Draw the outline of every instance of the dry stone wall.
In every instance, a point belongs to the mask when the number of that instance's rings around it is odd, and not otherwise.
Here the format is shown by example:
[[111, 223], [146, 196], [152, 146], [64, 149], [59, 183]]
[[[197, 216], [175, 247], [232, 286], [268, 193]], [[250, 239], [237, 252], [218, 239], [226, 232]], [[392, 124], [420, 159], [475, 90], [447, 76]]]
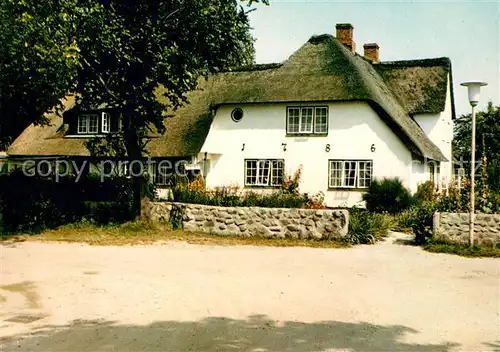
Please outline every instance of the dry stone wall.
[[[435, 213], [433, 220], [433, 229], [436, 235], [441, 238], [450, 241], [460, 243], [468, 243], [469, 239], [469, 213]], [[500, 243], [500, 214], [475, 214], [474, 238], [477, 244], [496, 244]]]
[[245, 207], [222, 207], [180, 203], [153, 202], [143, 208], [143, 214], [148, 220], [174, 222], [181, 223], [185, 231], [198, 231], [226, 235], [255, 236], [283, 238], [287, 237], [296, 238], [311, 238], [320, 239], [339, 238], [347, 235], [349, 215], [347, 210], [323, 210]]

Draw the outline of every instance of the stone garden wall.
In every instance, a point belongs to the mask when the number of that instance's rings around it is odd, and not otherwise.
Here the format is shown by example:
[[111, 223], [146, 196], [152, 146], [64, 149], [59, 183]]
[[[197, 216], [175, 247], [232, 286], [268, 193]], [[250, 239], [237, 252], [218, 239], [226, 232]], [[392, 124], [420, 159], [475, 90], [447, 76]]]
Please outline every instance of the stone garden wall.
[[321, 210], [276, 208], [242, 207], [222, 207], [193, 204], [158, 202], [150, 202], [143, 206], [143, 217], [148, 220], [182, 224], [185, 231], [197, 231], [227, 235], [274, 237], [281, 238], [287, 237], [298, 238], [313, 238], [317, 239], [338, 238], [347, 235], [349, 214], [347, 210]]
[[[433, 230], [438, 237], [454, 242], [461, 243], [469, 243], [469, 213], [435, 213], [433, 220]], [[500, 243], [500, 214], [475, 214], [475, 218], [474, 237], [475, 243], [481, 244], [494, 243]]]

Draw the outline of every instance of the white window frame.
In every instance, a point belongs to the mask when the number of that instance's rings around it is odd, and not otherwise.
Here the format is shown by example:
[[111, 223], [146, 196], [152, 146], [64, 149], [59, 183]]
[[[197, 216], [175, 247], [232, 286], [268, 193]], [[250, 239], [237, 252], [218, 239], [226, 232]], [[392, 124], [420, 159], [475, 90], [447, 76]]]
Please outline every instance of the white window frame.
[[88, 115], [80, 115], [78, 116], [77, 127], [77, 133], [80, 134], [87, 134], [88, 132]]
[[101, 116], [101, 129], [103, 133], [110, 133], [111, 127], [111, 117], [109, 113], [103, 112]]
[[440, 164], [439, 162], [431, 161], [429, 163], [429, 180], [433, 182], [436, 186], [439, 186], [440, 174]]
[[167, 164], [162, 164], [161, 162], [156, 165], [155, 163], [155, 165], [157, 173], [155, 176], [155, 183], [160, 186], [166, 186], [169, 184], [168, 179], [169, 174], [168, 169], [169, 171], [169, 165]]
[[[329, 117], [328, 111], [328, 107], [324, 106], [320, 106], [322, 107], [315, 107], [314, 110], [314, 123], [313, 121], [314, 126], [313, 126], [315, 135], [316, 134], [327, 134], [328, 132], [328, 115]], [[326, 119], [324, 123], [319, 123], [318, 120], [318, 110], [322, 110], [326, 111], [326, 116], [325, 114]], [[318, 131], [318, 125], [322, 126], [323, 127], [324, 125], [324, 131]]]
[[[328, 106], [287, 106], [286, 121], [286, 131], [288, 135], [299, 135], [303, 134], [314, 135], [328, 135], [329, 113]], [[318, 124], [317, 119], [317, 111], [326, 111], [326, 119], [325, 123]], [[298, 111], [298, 124], [292, 124], [290, 120], [290, 111]], [[310, 116], [305, 114], [306, 111], [311, 111], [311, 119], [310, 124], [305, 121], [305, 119]], [[318, 131], [317, 125], [321, 125], [325, 130]], [[290, 127], [292, 126], [296, 127], [293, 129]]]
[[[333, 189], [337, 188], [352, 189], [367, 189], [369, 185], [373, 179], [373, 160], [346, 160], [330, 159], [328, 166], [328, 186]], [[354, 185], [346, 184], [347, 177], [346, 172], [346, 165], [350, 165], [350, 164], [354, 163]], [[371, 178], [363, 178], [363, 186], [360, 177], [360, 171], [369, 172]], [[334, 174], [336, 174], [335, 180], [340, 181], [340, 185], [339, 182], [332, 182]], [[340, 165], [340, 168], [334, 168], [333, 165]], [[363, 165], [363, 170], [360, 169]], [[370, 182], [366, 182], [367, 179]]]
[[[245, 173], [245, 177], [244, 182], [245, 186], [250, 187], [278, 187], [282, 184], [284, 177], [284, 159], [245, 159], [244, 163]], [[248, 164], [251, 162], [255, 162], [255, 179], [256, 179], [255, 183], [249, 183], [248, 180], [249, 177], [248, 173], [250, 169]], [[273, 182], [273, 179], [280, 179], [275, 172], [281, 170], [281, 183]], [[264, 163], [269, 163], [269, 167], [263, 169]], [[274, 167], [275, 163], [281, 163], [281, 167]], [[263, 182], [265, 178], [267, 181]], [[261, 174], [261, 170], [264, 171]]]
[[[96, 114], [82, 114], [78, 116], [77, 127], [77, 133], [80, 134], [97, 134], [99, 130], [99, 122], [98, 115]], [[91, 118], [95, 120], [96, 124], [95, 125], [95, 130], [91, 130]]]

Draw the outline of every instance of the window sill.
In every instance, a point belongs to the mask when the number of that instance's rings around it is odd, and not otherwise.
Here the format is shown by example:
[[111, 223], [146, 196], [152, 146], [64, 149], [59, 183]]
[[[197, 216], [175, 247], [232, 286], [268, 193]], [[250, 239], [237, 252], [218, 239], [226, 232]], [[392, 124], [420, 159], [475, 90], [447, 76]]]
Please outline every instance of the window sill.
[[286, 137], [327, 137], [328, 135], [328, 133], [286, 133]]
[[247, 189], [279, 189], [282, 187], [280, 186], [269, 186], [251, 185], [245, 185], [244, 188]]
[[337, 187], [330, 187], [326, 190], [328, 191], [335, 192], [364, 192], [368, 191], [368, 188], [355, 188]]
[[104, 134], [79, 134], [65, 135], [64, 138], [92, 138], [99, 137], [103, 138], [109, 135], [117, 134], [115, 133], [106, 133]]

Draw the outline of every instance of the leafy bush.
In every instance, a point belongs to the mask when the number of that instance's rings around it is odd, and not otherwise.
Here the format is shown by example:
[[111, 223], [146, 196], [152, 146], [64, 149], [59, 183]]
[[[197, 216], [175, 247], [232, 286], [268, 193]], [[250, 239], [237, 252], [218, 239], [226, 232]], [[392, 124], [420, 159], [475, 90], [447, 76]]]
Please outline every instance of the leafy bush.
[[491, 206], [492, 213], [500, 213], [500, 192], [491, 192], [489, 195], [489, 199]]
[[349, 211], [349, 219], [348, 234], [346, 238], [347, 241], [352, 244], [367, 244], [374, 243], [388, 234], [393, 225], [392, 218], [387, 214], [379, 214], [367, 211], [368, 210], [357, 208], [351, 208]]
[[415, 243], [419, 245], [426, 243], [433, 238], [433, 214], [437, 209], [437, 205], [433, 203], [426, 203], [417, 207], [412, 221], [411, 226], [412, 230], [415, 235]]
[[319, 192], [309, 197], [308, 195], [308, 202], [306, 206], [306, 208], [311, 209], [326, 209], [326, 207], [324, 201], [325, 196], [323, 192]]
[[300, 183], [301, 173], [301, 167], [291, 176], [285, 176], [283, 184], [280, 189], [264, 193], [258, 193], [255, 191], [243, 191], [237, 186], [217, 187], [213, 189], [206, 189], [203, 179], [197, 179], [186, 185], [179, 185], [172, 190], [174, 202], [201, 204], [205, 205], [224, 206], [264, 207], [273, 208], [297, 208], [320, 209], [327, 208], [324, 204], [324, 196], [321, 192], [312, 196], [299, 193], [298, 188]]
[[306, 208], [313, 203], [317, 207], [316, 203], [305, 195], [285, 193], [280, 191], [260, 194], [255, 192], [240, 192], [237, 188], [231, 187], [222, 187], [204, 191], [194, 190], [184, 186], [180, 186], [173, 189], [173, 198], [174, 202], [190, 203], [217, 206], [242, 206], [249, 207], [254, 206], [259, 207], [282, 208]]
[[417, 188], [417, 192], [415, 193], [414, 198], [415, 203], [420, 204], [428, 202], [434, 202], [437, 200], [438, 196], [434, 182], [430, 181], [426, 181], [425, 183], [419, 184]]
[[81, 178], [77, 183], [74, 177], [68, 177], [60, 178], [58, 182], [49, 177], [27, 176], [20, 171], [14, 172], [0, 176], [0, 211], [3, 216], [3, 224], [5, 232], [38, 232], [47, 228], [52, 228], [75, 221], [79, 221], [83, 218], [93, 219], [98, 222], [120, 222], [129, 220], [131, 216], [130, 207], [133, 193], [130, 180], [123, 178], [110, 179], [102, 183], [98, 177], [88, 176]]
[[448, 194], [440, 196], [434, 203], [436, 206], [436, 210], [442, 212], [457, 212], [468, 211], [468, 207], [469, 197], [463, 190], [462, 192], [458, 189], [453, 187], [448, 190]]
[[295, 194], [299, 193], [298, 189], [299, 189], [300, 182], [302, 175], [302, 166], [292, 175], [285, 175], [284, 178], [281, 188], [282, 192], [284, 193]]
[[396, 214], [395, 219], [396, 225], [395, 230], [404, 232], [411, 231], [412, 228], [416, 219], [418, 210], [418, 206], [413, 206], [406, 209], [402, 212], [398, 214]]
[[397, 214], [411, 206], [414, 203], [410, 191], [406, 188], [405, 188], [401, 180], [397, 178], [383, 178], [385, 179], [372, 181], [366, 193], [363, 194], [363, 199], [366, 203], [366, 206], [369, 211], [380, 213], [384, 213]]

